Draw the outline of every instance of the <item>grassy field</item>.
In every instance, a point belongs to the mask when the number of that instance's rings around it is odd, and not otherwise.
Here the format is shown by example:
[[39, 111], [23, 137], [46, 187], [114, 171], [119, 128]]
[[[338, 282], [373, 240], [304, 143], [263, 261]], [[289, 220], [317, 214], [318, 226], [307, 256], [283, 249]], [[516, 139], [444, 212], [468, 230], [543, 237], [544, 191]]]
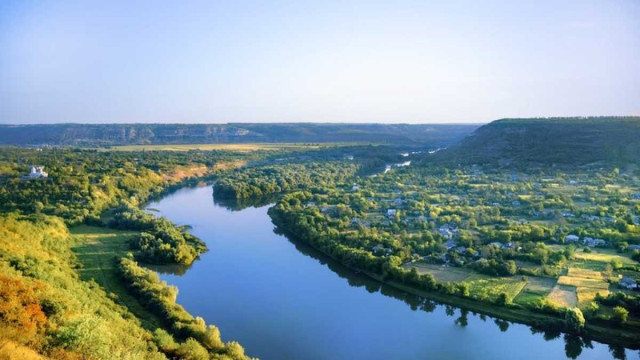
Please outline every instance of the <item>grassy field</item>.
[[615, 260], [619, 261], [624, 264], [635, 264], [634, 260], [633, 260], [628, 257], [617, 254], [614, 250], [608, 249], [598, 249], [590, 253], [586, 253], [578, 250], [575, 254], [576, 259], [586, 261], [593, 261], [605, 263], [605, 264]]
[[529, 305], [533, 304], [549, 295], [556, 283], [555, 279], [548, 278], [527, 276], [526, 278], [526, 285], [522, 289], [518, 295], [514, 298], [513, 302], [523, 305]]
[[489, 278], [489, 277], [478, 273], [470, 269], [458, 267], [443, 266], [434, 264], [429, 264], [422, 262], [418, 262], [414, 263], [403, 265], [408, 269], [415, 266], [419, 274], [429, 273], [433, 275], [437, 281], [454, 281], [452, 282], [467, 281]]
[[221, 150], [243, 152], [248, 152], [262, 150], [308, 150], [334, 146], [359, 145], [356, 143], [315, 143], [311, 144], [307, 143], [243, 143], [239, 144], [177, 144], [155, 145], [133, 145], [115, 146], [107, 148], [101, 148], [102, 151], [179, 151], [200, 150], [204, 151]]
[[578, 302], [576, 288], [573, 286], [558, 284], [553, 287], [553, 288], [547, 297], [548, 300], [558, 306], [571, 308], [577, 306]]
[[152, 330], [161, 326], [160, 320], [153, 314], [147, 311], [128, 291], [117, 275], [117, 259], [127, 254], [130, 250], [128, 241], [138, 233], [127, 231], [121, 231], [100, 227], [82, 225], [70, 228], [75, 244], [72, 249], [83, 267], [77, 271], [83, 280], [94, 280], [110, 294], [114, 294], [118, 302], [128, 308], [141, 322], [144, 327]]
[[527, 282], [523, 281], [521, 277], [512, 277], [508, 278], [503, 278], [481, 279], [466, 282], [470, 285], [470, 293], [473, 298], [481, 299], [491, 301], [495, 301], [501, 293], [505, 293], [510, 302], [514, 300], [525, 286], [526, 286]]

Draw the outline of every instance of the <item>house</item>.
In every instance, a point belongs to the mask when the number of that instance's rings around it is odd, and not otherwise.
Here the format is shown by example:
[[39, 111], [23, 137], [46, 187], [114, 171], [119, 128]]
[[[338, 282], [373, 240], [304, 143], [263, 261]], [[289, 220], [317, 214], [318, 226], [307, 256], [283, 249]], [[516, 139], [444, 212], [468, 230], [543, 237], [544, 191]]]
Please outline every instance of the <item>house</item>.
[[39, 179], [43, 179], [48, 177], [48, 173], [44, 171], [44, 166], [40, 166], [32, 165], [30, 169], [30, 173], [29, 174], [22, 177], [23, 180]]
[[633, 251], [635, 250], [639, 250], [640, 252], [640, 245], [638, 245], [632, 244], [634, 245], [629, 245], [628, 249]]
[[450, 239], [451, 240], [446, 241], [444, 245], [445, 245], [446, 249], [449, 250], [457, 246], [457, 244], [454, 240]]
[[352, 191], [356, 192], [357, 191], [359, 190], [359, 187], [355, 182], [352, 187]]
[[606, 241], [602, 239], [595, 239], [588, 237], [586, 237], [583, 241], [584, 244], [590, 247], [602, 246], [606, 244]]
[[446, 226], [441, 226], [438, 231], [439, 233], [439, 234], [448, 239], [452, 239], [454, 235], [454, 233]]
[[579, 237], [578, 236], [573, 234], [570, 234], [565, 237], [565, 242], [568, 243], [575, 243], [579, 241]]
[[566, 211], [561, 213], [561, 215], [564, 217], [575, 217], [575, 214], [571, 213], [571, 212]]
[[386, 256], [391, 254], [394, 251], [390, 248], [387, 248], [382, 245], [383, 244], [378, 244], [372, 248], [373, 253], [377, 255], [380, 254], [382, 254]]
[[396, 215], [397, 211], [396, 209], [388, 209], [387, 212], [387, 217], [392, 217]]
[[637, 282], [633, 279], [629, 277], [624, 277], [618, 282], [619, 287], [629, 289], [636, 289], [639, 287], [638, 286]]
[[519, 206], [521, 205], [520, 201], [516, 200], [515, 200], [511, 202], [512, 206]]

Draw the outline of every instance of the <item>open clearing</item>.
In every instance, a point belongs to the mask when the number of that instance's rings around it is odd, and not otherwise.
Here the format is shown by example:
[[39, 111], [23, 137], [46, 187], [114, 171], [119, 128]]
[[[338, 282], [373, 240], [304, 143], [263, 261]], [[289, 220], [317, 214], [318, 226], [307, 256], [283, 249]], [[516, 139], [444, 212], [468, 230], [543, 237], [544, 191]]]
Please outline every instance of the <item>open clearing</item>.
[[414, 266], [420, 274], [431, 273], [437, 281], [455, 282], [464, 281], [469, 281], [488, 278], [487, 276], [477, 273], [469, 269], [457, 267], [444, 266], [433, 264], [428, 264], [424, 262], [418, 262], [414, 263], [406, 264], [404, 266], [407, 270]]
[[578, 302], [576, 291], [575, 287], [566, 285], [557, 284], [548, 295], [548, 300], [555, 304], [559, 306], [571, 308], [577, 306]]
[[527, 276], [526, 278], [526, 284], [513, 300], [516, 303], [523, 305], [531, 305], [547, 296], [556, 284], [556, 280], [554, 279], [541, 277]]
[[575, 254], [576, 259], [588, 261], [593, 261], [605, 263], [609, 263], [613, 260], [617, 260], [624, 264], [634, 264], [634, 261], [628, 257], [606, 251], [603, 249], [598, 249], [598, 252], [587, 253], [579, 251], [578, 250]]
[[525, 287], [527, 283], [519, 277], [513, 277], [509, 278], [503, 278], [481, 279], [467, 282], [470, 286], [470, 292], [472, 297], [486, 300], [495, 301], [501, 293], [505, 293], [509, 301], [513, 301], [514, 299], [521, 291]]
[[77, 270], [81, 278], [87, 281], [93, 279], [108, 293], [114, 293], [117, 297], [117, 302], [123, 305], [140, 319], [144, 327], [152, 330], [161, 326], [160, 320], [153, 314], [149, 312], [129, 293], [117, 274], [117, 259], [125, 255], [130, 251], [129, 240], [139, 233], [128, 231], [121, 231], [100, 227], [82, 225], [71, 228], [71, 233], [76, 243], [72, 249], [83, 267]]

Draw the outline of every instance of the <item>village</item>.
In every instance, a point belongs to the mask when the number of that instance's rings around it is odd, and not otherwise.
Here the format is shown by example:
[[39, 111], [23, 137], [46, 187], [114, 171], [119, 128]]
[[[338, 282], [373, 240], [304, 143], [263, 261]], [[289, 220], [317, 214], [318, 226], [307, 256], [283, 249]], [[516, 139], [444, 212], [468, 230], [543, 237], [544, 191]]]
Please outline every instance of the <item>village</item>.
[[606, 296], [613, 291], [631, 292], [639, 290], [640, 230], [640, 193], [629, 175], [596, 171], [567, 175], [562, 173], [541, 175], [486, 173], [477, 166], [463, 170], [426, 174], [413, 170], [387, 172], [375, 178], [361, 178], [336, 192], [318, 196], [305, 206], [316, 208], [330, 223], [332, 227], [346, 233], [357, 234], [359, 247], [383, 258], [398, 257], [405, 269], [415, 268], [420, 273], [429, 273], [441, 281], [467, 282], [478, 291], [487, 291], [488, 284], [507, 291], [510, 301], [530, 303], [534, 299], [547, 299], [561, 306], [591, 307], [596, 296]]

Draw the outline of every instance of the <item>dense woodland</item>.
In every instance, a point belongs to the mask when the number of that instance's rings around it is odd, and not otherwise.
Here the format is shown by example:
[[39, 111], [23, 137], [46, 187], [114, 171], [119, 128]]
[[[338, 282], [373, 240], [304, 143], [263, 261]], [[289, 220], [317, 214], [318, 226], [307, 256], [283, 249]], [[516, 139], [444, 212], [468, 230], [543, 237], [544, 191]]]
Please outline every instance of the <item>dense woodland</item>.
[[[191, 264], [206, 248], [203, 242], [165, 219], [157, 218], [138, 209], [148, 198], [194, 178], [210, 176], [247, 161], [264, 159], [268, 156], [283, 156], [283, 152], [242, 154], [222, 151], [200, 152], [102, 152], [68, 149], [29, 149], [7, 148], [0, 151], [0, 258], [0, 338], [7, 349], [18, 351], [26, 358], [38, 359], [40, 354], [57, 359], [246, 359], [243, 348], [237, 343], [222, 343], [217, 328], [193, 317], [175, 303], [175, 291], [158, 281], [155, 273], [142, 268], [127, 257], [102, 259], [102, 263], [121, 262], [117, 267], [122, 281], [147, 309], [162, 319], [162, 327], [151, 327], [146, 319], [137, 319], [118, 297], [126, 295], [104, 292], [103, 285], [78, 275], [83, 266], [72, 250], [77, 244], [73, 231], [80, 223], [96, 225], [108, 236], [116, 229], [124, 229], [135, 235], [130, 240], [130, 256], [149, 263], [174, 264]], [[31, 164], [44, 165], [48, 174], [47, 178], [25, 179]]]
[[219, 177], [215, 183], [214, 188], [216, 197], [236, 199], [259, 198], [263, 196], [299, 189], [304, 189], [313, 187], [322, 188], [332, 188], [336, 182], [342, 182], [353, 177], [358, 169], [355, 164], [347, 162], [307, 162], [302, 164], [294, 164], [266, 166], [237, 170]]

